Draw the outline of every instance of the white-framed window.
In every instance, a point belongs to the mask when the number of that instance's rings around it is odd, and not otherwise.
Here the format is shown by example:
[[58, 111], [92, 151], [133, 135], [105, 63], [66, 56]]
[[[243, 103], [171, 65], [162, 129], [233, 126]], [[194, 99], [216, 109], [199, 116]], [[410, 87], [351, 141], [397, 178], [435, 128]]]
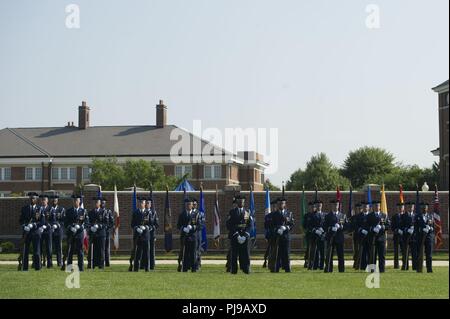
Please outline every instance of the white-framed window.
[[42, 178], [42, 168], [40, 167], [26, 167], [25, 170], [25, 180], [41, 180]]
[[83, 180], [88, 181], [90, 181], [92, 172], [92, 168], [90, 167], [83, 167], [82, 170], [82, 176]]
[[0, 198], [9, 197], [11, 193], [12, 192], [6, 191], [0, 191]]
[[217, 179], [222, 178], [222, 166], [220, 165], [205, 165], [204, 168], [204, 178], [207, 179]]
[[192, 174], [192, 166], [190, 165], [178, 165], [176, 166], [175, 167], [175, 176], [178, 178], [180, 178], [187, 174], [190, 178]]
[[53, 167], [52, 170], [52, 179], [56, 181], [72, 181], [76, 180], [76, 168], [74, 167]]
[[11, 180], [11, 168], [9, 167], [0, 167], [0, 181], [7, 181]]

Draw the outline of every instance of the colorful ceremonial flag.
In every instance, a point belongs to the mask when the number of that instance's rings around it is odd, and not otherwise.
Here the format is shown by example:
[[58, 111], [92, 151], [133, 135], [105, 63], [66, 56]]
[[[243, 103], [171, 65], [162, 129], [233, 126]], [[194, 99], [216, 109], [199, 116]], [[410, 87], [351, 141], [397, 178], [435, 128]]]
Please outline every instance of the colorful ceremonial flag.
[[[83, 249], [85, 253], [87, 253], [89, 248], [89, 236], [85, 228], [83, 231]], [[83, 210], [84, 209], [83, 192], [84, 191], [80, 190], [80, 206]]]
[[201, 185], [200, 190], [200, 195], [199, 212], [201, 215], [203, 219], [204, 224], [203, 224], [201, 236], [201, 245], [202, 251], [206, 252], [207, 250], [207, 239], [206, 220], [206, 215], [204, 199], [203, 188]]
[[165, 207], [164, 218], [164, 222], [165, 248], [166, 252], [170, 252], [172, 249], [172, 236], [171, 215], [171, 211], [169, 197], [169, 192], [167, 187], [166, 189]]
[[116, 184], [114, 187], [114, 225], [113, 240], [113, 244], [116, 251], [118, 250], [119, 246], [119, 233], [120, 221], [119, 204], [117, 190]]
[[219, 247], [220, 239], [220, 220], [219, 201], [217, 185], [216, 186], [215, 200], [214, 211], [214, 226], [213, 233], [214, 241], [214, 245], [217, 249]]
[[442, 246], [443, 242], [442, 233], [442, 225], [440, 215], [440, 208], [439, 197], [438, 188], [436, 184], [435, 187], [435, 191], [433, 207], [433, 213], [435, 221], [435, 235], [436, 233], [435, 242], [435, 248], [438, 249]]
[[399, 189], [399, 202], [402, 204], [404, 204], [404, 200], [403, 189], [403, 187], [401, 183], [399, 186], [400, 191]]
[[388, 215], [388, 211], [386, 195], [385, 190], [385, 186], [383, 183], [381, 190], [381, 212], [386, 214], [387, 215]]
[[337, 186], [336, 195], [336, 200], [339, 201], [339, 211], [341, 212], [342, 205], [341, 201], [342, 203], [342, 198], [340, 190], [340, 188], [341, 187]]
[[372, 204], [371, 189], [370, 185], [368, 185], [367, 190], [367, 201], [371, 208]]
[[133, 189], [132, 204], [132, 208], [133, 212], [137, 210], [138, 209], [137, 206], [137, 200], [136, 185], [134, 185]]
[[271, 214], [270, 192], [268, 188], [266, 189], [265, 198], [265, 215], [269, 214], [270, 212]]
[[254, 188], [250, 187], [250, 201], [249, 205], [250, 215], [252, 218], [250, 232], [250, 238], [252, 239], [256, 239], [256, 228], [255, 209], [255, 203], [253, 189]]
[[349, 195], [349, 202], [347, 214], [347, 217], [350, 218], [353, 214], [352, 215], [353, 209], [353, 191], [352, 186], [350, 186]]

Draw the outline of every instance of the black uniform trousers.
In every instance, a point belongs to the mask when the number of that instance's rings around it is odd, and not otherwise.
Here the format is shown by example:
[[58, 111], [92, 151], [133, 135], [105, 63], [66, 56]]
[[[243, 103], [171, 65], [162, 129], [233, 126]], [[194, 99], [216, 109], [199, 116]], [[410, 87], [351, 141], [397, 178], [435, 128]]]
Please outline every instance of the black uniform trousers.
[[[385, 249], [386, 242], [383, 240], [374, 240], [371, 244], [371, 246], [369, 252], [369, 261], [371, 265], [376, 265], [376, 262], [378, 258], [378, 262], [379, 272], [382, 273], [385, 271], [385, 255], [386, 247]], [[371, 240], [370, 237], [369, 240]]]
[[29, 268], [29, 261], [30, 243], [33, 247], [33, 256], [32, 258], [34, 270], [41, 270], [41, 261], [40, 257], [41, 253], [40, 246], [41, 248], [41, 236], [36, 230], [35, 232], [29, 233], [25, 235], [24, 243], [23, 252], [22, 270], [27, 271]]
[[416, 271], [417, 253], [417, 242], [415, 236], [405, 235], [404, 235], [402, 240], [404, 253], [402, 265], [402, 270], [409, 270], [409, 261], [411, 255], [412, 269]]
[[[417, 242], [418, 242], [417, 252], [418, 256], [420, 254], [420, 250], [423, 249], [425, 257], [426, 263], [427, 272], [431, 273], [432, 271], [432, 257], [434, 242], [434, 236], [432, 235], [427, 235], [423, 234], [418, 236], [419, 237]], [[418, 258], [417, 262], [416, 267], [417, 272], [422, 272], [423, 266], [423, 258], [421, 259]], [[423, 237], [421, 236], [425, 236], [425, 238]]]
[[249, 237], [246, 236], [246, 240], [243, 244], [239, 244], [237, 240], [237, 235], [231, 239], [231, 255], [230, 259], [231, 265], [231, 274], [237, 274], [238, 270], [238, 258], [239, 260], [239, 266], [243, 272], [248, 274], [250, 270], [250, 259], [248, 246], [249, 244]]
[[52, 263], [52, 249], [53, 233], [53, 229], [47, 229], [42, 233], [41, 238], [41, 253], [45, 252], [46, 258], [46, 262], [47, 268], [51, 268], [53, 266]]
[[327, 242], [326, 253], [327, 255], [324, 272], [333, 272], [333, 263], [334, 253], [336, 252], [338, 260], [338, 270], [339, 272], [343, 272], [345, 271], [344, 250], [344, 243], [338, 241], [332, 240], [328, 241]]
[[110, 266], [110, 246], [111, 236], [111, 232], [110, 230], [106, 230], [105, 233], [106, 237], [105, 238], [104, 252], [104, 256], [105, 266], [108, 267]]
[[196, 264], [197, 260], [197, 249], [198, 242], [196, 237], [192, 237], [183, 237], [182, 240], [182, 253], [181, 257], [182, 269], [183, 272], [187, 272], [189, 270], [193, 271], [191, 272], [196, 272], [197, 268]]
[[88, 261], [88, 268], [93, 269], [96, 267], [100, 268], [104, 268], [105, 260], [105, 243], [106, 237], [101, 234], [95, 234], [91, 233], [89, 237]]
[[394, 269], [399, 269], [399, 256], [401, 253], [401, 257], [403, 261], [404, 255], [404, 251], [402, 241], [402, 237], [400, 234], [396, 233], [393, 235], [393, 239], [394, 259]]
[[369, 255], [370, 245], [368, 239], [364, 237], [360, 238], [359, 238], [358, 242], [359, 248], [358, 268], [360, 270], [366, 270], [367, 266], [369, 262]]
[[79, 271], [83, 271], [84, 269], [84, 262], [83, 241], [83, 232], [74, 235], [70, 234], [68, 234], [67, 243], [68, 241], [68, 248], [67, 265], [72, 265], [73, 263], [73, 255], [76, 254], [77, 256], [78, 267]]
[[320, 239], [315, 235], [314, 235], [311, 241], [310, 250], [310, 258], [308, 258], [308, 269], [312, 270], [310, 269], [316, 270], [318, 269], [323, 270], [324, 268], [324, 240]]
[[353, 267], [354, 269], [358, 269], [359, 249], [358, 237], [357, 232], [353, 232], [352, 234], [353, 252]]
[[[147, 271], [149, 270], [149, 259], [148, 261], [149, 253], [149, 236], [147, 231], [140, 235], [136, 234], [135, 234], [134, 238], [135, 246], [133, 269], [136, 273], [141, 267], [141, 263], [146, 272]], [[145, 255], [145, 259], [144, 261], [144, 257]]]
[[62, 266], [62, 247], [63, 233], [63, 229], [60, 227], [53, 231], [52, 238], [52, 247], [55, 253], [58, 267]]
[[289, 272], [291, 271], [290, 262], [290, 236], [280, 236], [279, 241], [278, 254], [275, 267], [275, 272], [279, 272], [281, 266], [285, 271], [285, 272]]

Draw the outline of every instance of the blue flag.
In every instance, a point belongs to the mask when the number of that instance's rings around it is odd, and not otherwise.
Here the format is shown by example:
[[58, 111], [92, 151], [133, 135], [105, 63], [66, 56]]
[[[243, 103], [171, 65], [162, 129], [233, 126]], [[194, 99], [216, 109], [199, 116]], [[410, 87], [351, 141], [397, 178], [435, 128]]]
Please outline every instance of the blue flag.
[[256, 238], [256, 227], [255, 208], [255, 203], [253, 191], [251, 188], [250, 193], [250, 205], [249, 203], [250, 216], [252, 217], [250, 233], [250, 238]]
[[269, 214], [270, 212], [271, 214], [271, 208], [270, 193], [269, 189], [266, 189], [265, 198], [265, 215]]
[[132, 205], [133, 212], [137, 210], [137, 201], [136, 186], [134, 186], [133, 189]]
[[367, 201], [370, 206], [371, 207], [372, 207], [372, 203], [371, 190], [370, 185], [368, 185], [367, 194]]
[[200, 194], [199, 213], [201, 214], [202, 222], [203, 226], [202, 224], [201, 244], [201, 247], [204, 252], [208, 251], [207, 250], [207, 239], [206, 220], [206, 216], [204, 199], [203, 190], [201, 187]]

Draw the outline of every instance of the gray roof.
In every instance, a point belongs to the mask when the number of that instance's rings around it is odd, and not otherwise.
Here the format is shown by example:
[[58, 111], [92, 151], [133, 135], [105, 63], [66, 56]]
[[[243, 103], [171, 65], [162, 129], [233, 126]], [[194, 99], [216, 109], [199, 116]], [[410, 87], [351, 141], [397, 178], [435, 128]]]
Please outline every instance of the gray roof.
[[446, 81], [431, 89], [437, 92], [442, 91], [440, 90], [447, 89], [448, 91], [449, 84], [449, 80]]
[[[155, 126], [106, 126], [90, 127], [84, 130], [76, 127], [18, 128], [6, 128], [0, 131], [0, 158], [25, 157], [85, 157], [122, 156], [169, 156], [172, 147], [178, 140], [170, 141], [171, 130], [178, 129], [190, 136], [192, 146], [192, 140], [200, 141], [202, 148], [209, 143], [190, 133], [173, 125], [168, 125], [162, 129]], [[218, 147], [214, 147], [216, 154], [232, 154]], [[198, 155], [191, 150], [190, 155]]]

